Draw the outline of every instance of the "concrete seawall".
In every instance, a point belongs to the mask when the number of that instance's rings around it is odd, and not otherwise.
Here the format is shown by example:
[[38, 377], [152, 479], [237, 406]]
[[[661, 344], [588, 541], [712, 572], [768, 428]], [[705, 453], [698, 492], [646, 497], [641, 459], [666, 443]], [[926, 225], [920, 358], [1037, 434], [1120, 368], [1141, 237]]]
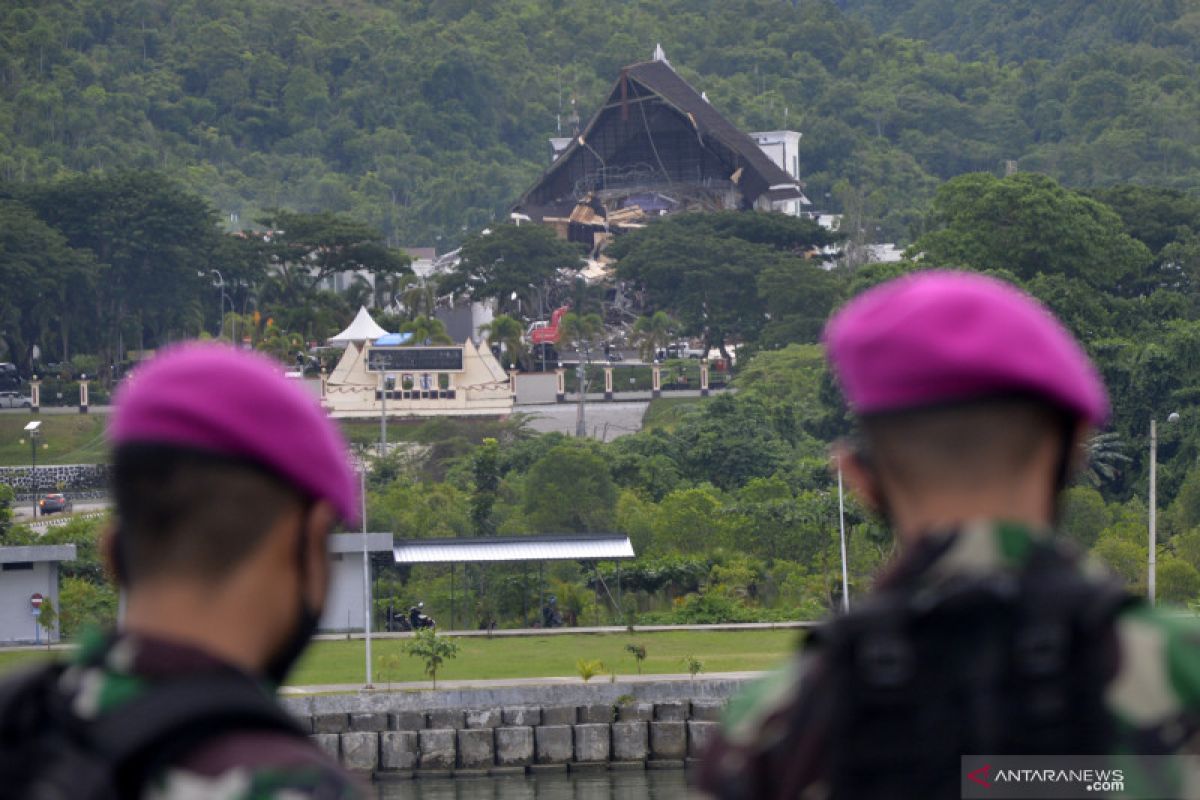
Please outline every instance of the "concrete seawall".
[[745, 683], [744, 679], [723, 678], [675, 681], [493, 687], [488, 689], [324, 695], [285, 698], [282, 702], [321, 747], [350, 770], [369, 774], [379, 780], [573, 770], [681, 768], [700, 754], [715, 731], [725, 703]]

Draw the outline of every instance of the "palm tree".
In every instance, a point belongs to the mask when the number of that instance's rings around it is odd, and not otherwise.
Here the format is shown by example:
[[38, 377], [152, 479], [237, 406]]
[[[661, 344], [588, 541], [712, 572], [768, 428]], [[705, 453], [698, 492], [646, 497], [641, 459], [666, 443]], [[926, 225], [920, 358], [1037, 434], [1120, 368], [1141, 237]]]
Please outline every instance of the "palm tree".
[[501, 344], [506, 352], [509, 368], [521, 362], [527, 354], [527, 349], [523, 338], [524, 332], [521, 323], [516, 319], [508, 315], [497, 315], [490, 323], [480, 326], [479, 330], [489, 344]]
[[1115, 479], [1120, 472], [1119, 464], [1131, 462], [1132, 458], [1123, 452], [1124, 444], [1120, 441], [1118, 432], [1112, 431], [1094, 435], [1086, 443], [1087, 464], [1083, 474], [1084, 479], [1095, 488], [1103, 483]]
[[405, 311], [406, 316], [410, 319], [414, 319], [420, 316], [432, 316], [436, 303], [436, 294], [433, 282], [424, 280], [413, 276], [407, 276], [412, 278], [403, 289], [398, 298]]
[[575, 342], [587, 361], [591, 360], [590, 353], [592, 344], [602, 337], [604, 330], [603, 320], [598, 313], [578, 314], [572, 311], [565, 314], [559, 322], [560, 342], [567, 341]]
[[664, 311], [657, 311], [651, 316], [639, 317], [633, 329], [633, 341], [638, 344], [640, 355], [643, 361], [648, 363], [654, 360], [656, 354], [660, 349], [664, 349], [672, 340], [674, 331], [679, 324]]
[[454, 344], [453, 339], [448, 335], [443, 321], [430, 317], [417, 317], [401, 326], [400, 333], [413, 333], [412, 345], [418, 346], [428, 344]]

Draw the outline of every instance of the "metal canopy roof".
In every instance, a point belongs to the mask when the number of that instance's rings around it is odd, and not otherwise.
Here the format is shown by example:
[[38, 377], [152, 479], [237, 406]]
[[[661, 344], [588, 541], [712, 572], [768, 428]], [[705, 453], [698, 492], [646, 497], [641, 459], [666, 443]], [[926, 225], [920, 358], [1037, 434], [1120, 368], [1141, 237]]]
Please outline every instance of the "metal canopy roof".
[[[341, 533], [329, 535], [329, 552], [334, 553], [362, 553], [364, 533]], [[393, 549], [393, 538], [391, 533], [366, 533], [366, 543], [368, 552], [385, 552]]]
[[403, 564], [428, 563], [535, 561], [564, 560], [611, 560], [634, 558], [635, 554], [628, 536], [617, 534], [564, 534], [513, 537], [459, 538], [421, 539], [397, 541], [393, 549], [395, 561]]

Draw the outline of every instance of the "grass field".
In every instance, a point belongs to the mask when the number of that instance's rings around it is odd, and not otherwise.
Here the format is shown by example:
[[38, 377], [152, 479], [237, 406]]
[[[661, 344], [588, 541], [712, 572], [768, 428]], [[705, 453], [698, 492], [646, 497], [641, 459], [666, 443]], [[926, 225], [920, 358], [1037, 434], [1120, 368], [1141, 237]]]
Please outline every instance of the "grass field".
[[643, 417], [643, 430], [650, 432], [656, 429], [672, 431], [679, 422], [681, 418], [691, 411], [697, 409], [701, 403], [707, 402], [707, 398], [691, 397], [661, 397], [651, 401]]
[[[457, 638], [460, 649], [457, 659], [447, 662], [439, 672], [439, 680], [576, 676], [577, 659], [599, 660], [620, 676], [637, 673], [636, 661], [624, 646], [634, 642], [644, 645], [648, 655], [641, 668], [644, 674], [686, 673], [683, 657], [693, 654], [702, 661], [704, 673], [769, 669], [793, 650], [800, 634], [794, 630], [754, 630], [750, 631], [680, 631], [628, 634], [591, 634], [496, 638]], [[354, 683], [363, 681], [363, 641], [325, 640], [314, 643], [288, 681], [293, 685]], [[373, 660], [376, 685], [426, 680], [420, 660], [403, 653], [403, 640], [390, 639], [373, 642]], [[46, 651], [0, 651], [0, 674], [20, 665], [55, 655]], [[607, 676], [597, 676], [594, 681], [608, 680]]]
[[54, 464], [99, 463], [106, 458], [104, 435], [107, 415], [95, 413], [83, 414], [50, 415], [44, 414], [37, 417], [27, 414], [0, 414], [0, 466], [24, 466], [30, 464], [31, 454], [29, 441], [23, 427], [34, 419], [42, 421], [37, 461], [41, 464]]

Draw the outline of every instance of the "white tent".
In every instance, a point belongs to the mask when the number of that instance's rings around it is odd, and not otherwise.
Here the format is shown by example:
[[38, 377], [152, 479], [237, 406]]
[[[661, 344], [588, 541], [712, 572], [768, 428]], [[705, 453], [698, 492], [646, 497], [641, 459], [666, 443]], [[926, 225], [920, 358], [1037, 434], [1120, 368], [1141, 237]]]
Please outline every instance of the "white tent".
[[327, 340], [330, 345], [346, 345], [353, 342], [359, 343], [370, 340], [372, 341], [387, 334], [387, 332], [375, 322], [365, 307], [360, 307], [356, 317], [346, 329], [337, 335]]

